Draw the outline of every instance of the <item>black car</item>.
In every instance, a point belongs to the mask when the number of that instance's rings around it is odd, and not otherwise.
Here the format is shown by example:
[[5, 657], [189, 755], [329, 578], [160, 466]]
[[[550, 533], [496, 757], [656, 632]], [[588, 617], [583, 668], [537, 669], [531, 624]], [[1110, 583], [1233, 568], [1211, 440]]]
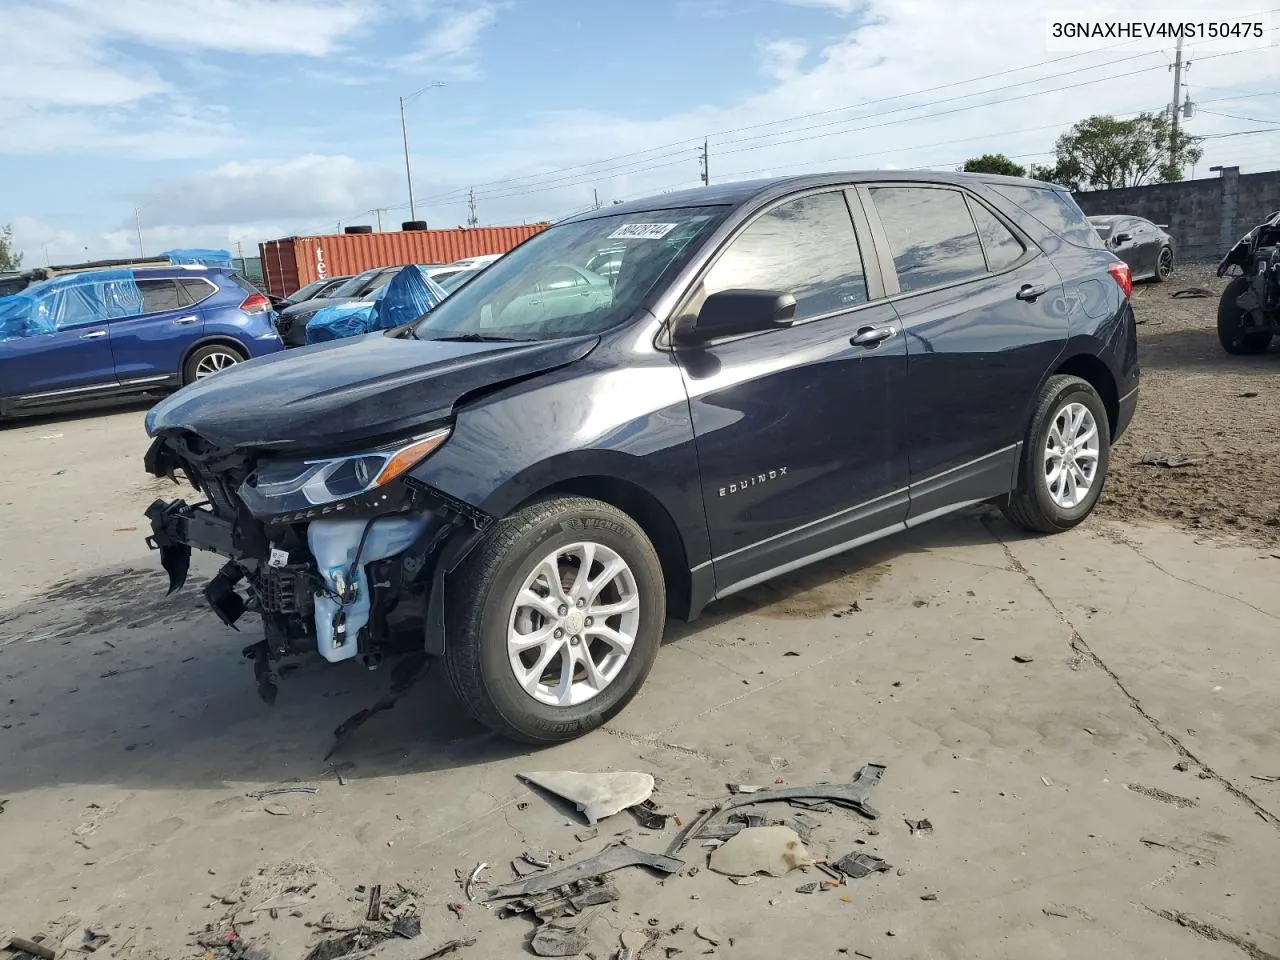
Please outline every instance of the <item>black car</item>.
[[1234, 274], [1221, 295], [1217, 319], [1218, 336], [1224, 351], [1234, 355], [1247, 355], [1263, 353], [1268, 349], [1274, 335], [1280, 332], [1280, 211], [1277, 211], [1249, 231], [1235, 243], [1219, 264], [1217, 271], [1219, 277]]
[[[731, 183], [614, 206], [560, 223], [524, 242], [416, 322], [376, 335], [249, 362], [179, 392], [150, 411], [147, 471], [161, 477], [181, 471], [207, 504], [157, 500], [147, 512], [172, 587], [184, 582], [193, 545], [229, 559], [204, 592], [224, 622], [260, 613], [266, 637], [250, 649], [264, 697], [275, 697], [274, 660], [309, 653], [372, 665], [393, 654], [440, 657], [469, 712], [505, 735], [539, 744], [576, 737], [618, 712], [639, 689], [657, 654], [668, 614], [693, 620], [707, 604], [804, 565], [975, 504], [997, 503], [1018, 527], [1046, 534], [1071, 529], [1092, 511], [1104, 483], [1111, 443], [1126, 429], [1137, 404], [1139, 374], [1129, 268], [1107, 251], [1068, 193], [1035, 181], [990, 176], [889, 171]], [[621, 247], [606, 301], [584, 265], [608, 247]], [[581, 281], [582, 299], [561, 294]]]
[[1162, 283], [1172, 275], [1175, 261], [1175, 245], [1173, 239], [1162, 226], [1140, 217], [1123, 215], [1101, 215], [1088, 218], [1109, 250], [1130, 266], [1134, 280], [1152, 280]]
[[277, 318], [277, 327], [286, 347], [299, 347], [305, 344], [306, 330], [311, 318], [324, 307], [360, 301], [371, 297], [392, 279], [403, 266], [387, 266], [370, 269], [347, 279], [321, 296], [315, 296], [282, 309]]
[[348, 276], [327, 277], [315, 280], [299, 289], [286, 297], [281, 298], [275, 308], [282, 310], [321, 297], [325, 297], [352, 278]]

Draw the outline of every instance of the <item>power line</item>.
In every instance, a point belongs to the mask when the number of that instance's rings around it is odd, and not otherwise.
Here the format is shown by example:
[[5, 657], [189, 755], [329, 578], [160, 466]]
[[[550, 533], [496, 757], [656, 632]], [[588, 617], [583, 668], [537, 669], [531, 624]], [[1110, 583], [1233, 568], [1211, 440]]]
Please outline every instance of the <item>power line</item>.
[[1247, 117], [1235, 114], [1215, 111], [1211, 110], [1200, 109], [1200, 112], [1207, 114], [1234, 119], [1257, 123], [1275, 123], [1280, 122], [1274, 119], [1263, 120], [1257, 118]]

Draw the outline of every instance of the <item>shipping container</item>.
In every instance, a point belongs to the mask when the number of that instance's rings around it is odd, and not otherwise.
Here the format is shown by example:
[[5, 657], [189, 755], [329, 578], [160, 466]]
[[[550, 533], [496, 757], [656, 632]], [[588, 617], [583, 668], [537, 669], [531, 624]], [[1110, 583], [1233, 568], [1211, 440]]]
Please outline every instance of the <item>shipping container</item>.
[[270, 294], [281, 297], [287, 296], [312, 281], [331, 276], [353, 275], [375, 267], [414, 263], [451, 263], [462, 258], [490, 254], [502, 254], [549, 226], [546, 222], [526, 225], [293, 237], [263, 242], [259, 245], [265, 287]]

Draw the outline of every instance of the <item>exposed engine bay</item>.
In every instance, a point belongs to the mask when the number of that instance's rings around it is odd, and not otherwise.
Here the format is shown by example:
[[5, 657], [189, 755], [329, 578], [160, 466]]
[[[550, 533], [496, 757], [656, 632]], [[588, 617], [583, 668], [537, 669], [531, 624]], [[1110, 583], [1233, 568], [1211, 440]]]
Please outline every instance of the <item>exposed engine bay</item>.
[[216, 553], [227, 561], [203, 591], [218, 619], [234, 629], [247, 612], [261, 616], [265, 636], [243, 651], [253, 664], [260, 696], [273, 703], [278, 689], [277, 661], [318, 653], [329, 663], [357, 659], [372, 668], [391, 656], [438, 647], [425, 639], [435, 619], [426, 616], [434, 585], [439, 607], [447, 541], [468, 541], [487, 525], [489, 517], [405, 475], [448, 437], [445, 426], [382, 447], [323, 457], [300, 458], [274, 452], [221, 448], [186, 430], [158, 434], [145, 458], [148, 473], [177, 481], [180, 473], [203, 498], [197, 502], [156, 500], [145, 512], [152, 526], [147, 545], [159, 551], [172, 593], [187, 581], [192, 547]]
[[1243, 330], [1250, 333], [1267, 334], [1280, 333], [1280, 210], [1246, 234], [1237, 242], [1219, 264], [1217, 271], [1219, 276], [1225, 276], [1237, 266], [1247, 283], [1229, 289], [1235, 305], [1242, 313]]

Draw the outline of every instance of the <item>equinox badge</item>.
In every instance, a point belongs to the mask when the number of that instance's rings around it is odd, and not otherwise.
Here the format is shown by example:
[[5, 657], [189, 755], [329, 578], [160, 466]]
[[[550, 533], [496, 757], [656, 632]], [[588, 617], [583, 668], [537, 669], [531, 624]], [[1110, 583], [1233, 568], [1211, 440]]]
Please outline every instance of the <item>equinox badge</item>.
[[748, 488], [764, 484], [787, 475], [788, 467], [781, 467], [764, 473], [760, 473], [719, 488], [719, 496], [723, 497], [741, 492]]

